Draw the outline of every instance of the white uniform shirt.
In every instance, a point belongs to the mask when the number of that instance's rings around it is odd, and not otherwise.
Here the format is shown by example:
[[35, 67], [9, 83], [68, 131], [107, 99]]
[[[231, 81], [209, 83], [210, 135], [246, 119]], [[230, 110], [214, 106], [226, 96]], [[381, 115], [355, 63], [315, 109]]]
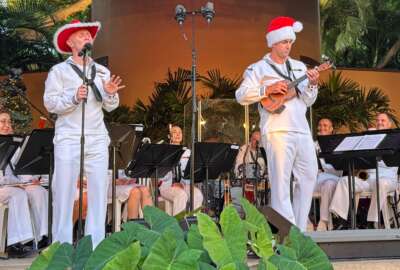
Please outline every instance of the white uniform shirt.
[[[75, 97], [77, 90], [82, 84], [82, 80], [69, 64], [74, 63], [71, 56], [67, 60], [52, 67], [45, 82], [44, 105], [49, 112], [57, 114], [58, 118], [55, 125], [55, 134], [66, 135], [64, 134], [78, 135], [81, 131], [81, 123], [82, 105], [76, 102]], [[104, 66], [95, 63], [96, 69], [95, 83], [103, 98], [103, 102], [98, 102], [95, 97], [92, 89], [89, 87], [87, 102], [85, 110], [86, 115], [85, 122], [85, 135], [108, 134], [103, 120], [103, 108], [107, 111], [111, 111], [119, 106], [119, 98], [118, 94], [110, 96], [104, 90], [102, 80], [107, 81], [110, 79], [110, 71]], [[91, 67], [94, 62], [87, 65], [87, 77], [91, 77]], [[82, 70], [83, 66], [75, 64]]]
[[[301, 93], [298, 98], [296, 97], [290, 100], [285, 103], [285, 110], [279, 114], [270, 114], [259, 105], [260, 119], [260, 126], [262, 134], [279, 131], [291, 131], [310, 134], [310, 130], [305, 116], [307, 107], [312, 105], [315, 101], [318, 93], [318, 88], [310, 86], [307, 78], [297, 86]], [[266, 87], [267, 87], [279, 81], [283, 80], [272, 68], [267, 62], [272, 63], [280, 70], [283, 75], [288, 75], [287, 69], [285, 64], [275, 64], [268, 53], [263, 59], [249, 66], [243, 76], [243, 81], [240, 87], [236, 91], [236, 98], [239, 103], [243, 105], [251, 104], [256, 102], [260, 102], [265, 96]], [[306, 73], [306, 67], [302, 62], [289, 58], [290, 63], [295, 77], [299, 78]]]
[[[385, 161], [379, 161], [378, 164], [378, 168], [379, 178], [385, 178], [395, 180], [397, 179], [397, 175], [398, 167], [389, 167], [383, 162]], [[368, 180], [375, 180], [376, 178], [376, 170], [374, 169], [369, 169], [368, 172]]]
[[[239, 171], [239, 166], [243, 164], [243, 163], [248, 164], [254, 164], [257, 154], [256, 155], [256, 150], [252, 150], [250, 144], [245, 144], [240, 147], [238, 154], [236, 157], [234, 170], [236, 177], [242, 176], [241, 175]], [[266, 167], [264, 159], [261, 155], [261, 151], [259, 149], [258, 153], [257, 162], [259, 164], [260, 168], [260, 174], [261, 176], [265, 173]], [[242, 168], [243, 171], [246, 168]], [[247, 150], [247, 155], [246, 152], [246, 148]], [[249, 176], [248, 174], [247, 177]]]

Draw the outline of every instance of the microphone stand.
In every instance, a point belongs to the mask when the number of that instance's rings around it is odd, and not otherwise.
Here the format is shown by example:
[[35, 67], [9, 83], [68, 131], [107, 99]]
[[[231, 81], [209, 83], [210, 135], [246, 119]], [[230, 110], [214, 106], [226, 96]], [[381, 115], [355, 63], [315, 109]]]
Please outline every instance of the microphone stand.
[[[82, 222], [83, 212], [83, 194], [84, 160], [84, 156], [85, 134], [85, 130], [84, 132], [85, 124], [85, 107], [87, 100], [87, 96], [86, 98], [82, 100], [81, 104], [82, 108], [81, 128], [80, 149], [80, 162], [79, 185], [79, 211], [78, 222], [77, 243], [83, 236], [83, 226]], [[87, 95], [88, 97], [88, 82], [86, 72], [87, 67], [87, 63], [86, 63], [89, 50], [84, 50], [82, 55], [83, 59], [83, 85], [85, 85], [87, 90]]]

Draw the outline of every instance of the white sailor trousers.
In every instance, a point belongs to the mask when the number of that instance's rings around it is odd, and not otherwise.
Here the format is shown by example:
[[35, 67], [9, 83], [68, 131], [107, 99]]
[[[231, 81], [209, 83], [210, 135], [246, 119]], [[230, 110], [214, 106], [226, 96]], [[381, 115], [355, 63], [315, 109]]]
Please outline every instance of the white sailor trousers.
[[[314, 144], [310, 135], [305, 133], [280, 131], [278, 132], [271, 132], [267, 134], [266, 144], [268, 165], [268, 170], [271, 187], [271, 207], [291, 222], [299, 227], [302, 232], [306, 230], [309, 211], [311, 204], [313, 191], [317, 178], [318, 168]], [[296, 182], [293, 192], [293, 207], [290, 198], [290, 182], [292, 171]]]
[[[55, 167], [52, 190], [53, 194], [53, 225], [52, 229], [53, 235], [53, 242], [58, 241], [72, 243], [72, 234], [73, 226], [72, 222], [74, 201], [77, 188], [77, 181], [79, 176], [80, 156], [80, 135], [55, 135], [54, 142]], [[87, 190], [88, 204], [85, 228], [85, 235], [91, 235], [93, 243], [93, 248], [97, 246], [105, 236], [105, 227], [107, 200], [108, 176], [108, 146], [110, 141], [108, 135], [96, 135], [85, 135], [84, 164], [84, 173], [87, 178]]]
[[21, 242], [33, 239], [34, 235], [33, 234], [32, 226], [27, 194], [24, 189], [16, 187], [0, 187], [0, 203], [8, 204], [8, 214], [7, 237], [7, 245], [9, 246], [19, 242]]

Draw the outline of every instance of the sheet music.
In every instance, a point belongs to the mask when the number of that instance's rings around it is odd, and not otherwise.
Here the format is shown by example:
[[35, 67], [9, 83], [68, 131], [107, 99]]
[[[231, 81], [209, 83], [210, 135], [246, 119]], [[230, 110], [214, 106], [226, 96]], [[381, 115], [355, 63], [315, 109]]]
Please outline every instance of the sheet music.
[[355, 150], [362, 150], [375, 149], [382, 141], [385, 138], [386, 134], [372, 134], [370, 135], [364, 135], [362, 139], [359, 143], [354, 149]]
[[364, 136], [351, 136], [344, 138], [342, 142], [336, 147], [334, 151], [349, 151], [354, 149]]
[[357, 150], [361, 150], [376, 149], [376, 148], [382, 141], [385, 138], [386, 134], [370, 134], [372, 135], [354, 136], [346, 137], [335, 149], [334, 151], [344, 151]]

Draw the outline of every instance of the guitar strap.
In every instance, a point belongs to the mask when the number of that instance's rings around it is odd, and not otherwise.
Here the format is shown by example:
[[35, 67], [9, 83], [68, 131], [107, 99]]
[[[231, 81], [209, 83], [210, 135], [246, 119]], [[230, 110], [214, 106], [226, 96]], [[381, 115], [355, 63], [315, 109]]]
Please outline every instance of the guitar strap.
[[[296, 78], [291, 67], [289, 60], [288, 60], [285, 62], [288, 75], [288, 76], [283, 74], [273, 63], [271, 63], [267, 60], [266, 59], [266, 63], [280, 76], [285, 79], [289, 81], [293, 81], [293, 79], [289, 76], [292, 75], [295, 81]], [[296, 94], [298, 97], [301, 92], [298, 88], [299, 87], [295, 86]]]

